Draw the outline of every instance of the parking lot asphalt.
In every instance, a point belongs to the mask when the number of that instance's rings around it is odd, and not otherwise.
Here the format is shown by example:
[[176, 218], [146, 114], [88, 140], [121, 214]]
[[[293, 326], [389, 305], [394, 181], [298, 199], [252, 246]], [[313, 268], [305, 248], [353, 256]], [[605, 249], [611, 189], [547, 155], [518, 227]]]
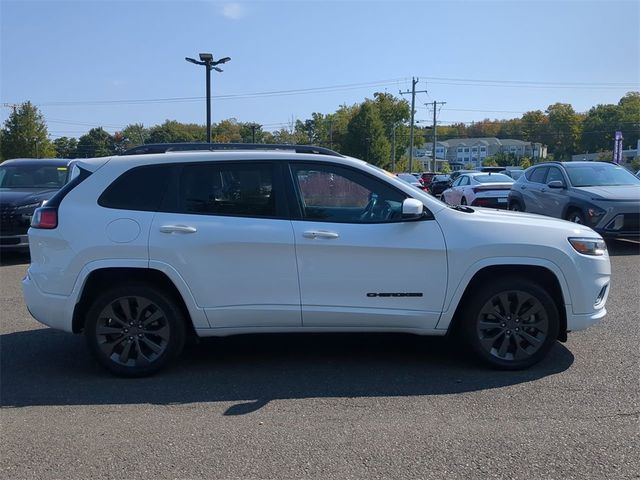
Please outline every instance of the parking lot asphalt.
[[24, 256], [4, 256], [0, 269], [0, 479], [151, 478], [164, 479], [290, 479], [420, 478], [611, 479], [640, 478], [640, 244], [616, 241], [609, 244], [613, 274], [607, 316], [599, 325], [570, 335], [567, 344], [558, 343], [542, 363], [526, 371], [503, 372], [486, 369], [449, 339], [394, 335], [256, 335], [206, 340], [191, 348], [173, 368], [147, 379], [118, 379], [103, 371], [88, 354], [83, 338], [45, 328], [30, 317], [22, 299], [20, 281], [27, 268]]

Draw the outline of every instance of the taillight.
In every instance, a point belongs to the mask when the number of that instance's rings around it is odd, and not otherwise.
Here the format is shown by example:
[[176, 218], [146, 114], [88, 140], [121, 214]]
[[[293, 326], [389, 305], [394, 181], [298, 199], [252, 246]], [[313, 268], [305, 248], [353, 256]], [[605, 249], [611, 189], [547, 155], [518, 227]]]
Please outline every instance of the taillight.
[[56, 229], [58, 222], [58, 215], [57, 208], [53, 207], [42, 207], [35, 210], [31, 222], [31, 227], [41, 229]]

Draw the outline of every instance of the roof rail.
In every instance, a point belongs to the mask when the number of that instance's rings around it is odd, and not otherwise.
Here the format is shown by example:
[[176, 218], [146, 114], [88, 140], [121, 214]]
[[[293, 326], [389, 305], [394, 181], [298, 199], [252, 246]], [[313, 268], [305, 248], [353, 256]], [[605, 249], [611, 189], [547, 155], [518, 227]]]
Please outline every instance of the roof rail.
[[163, 153], [179, 151], [208, 151], [231, 150], [278, 150], [293, 151], [296, 153], [307, 153], [327, 155], [342, 157], [338, 152], [322, 147], [311, 145], [269, 144], [239, 143], [157, 143], [155, 144], [146, 144], [134, 147], [123, 152], [121, 155], [134, 155]]

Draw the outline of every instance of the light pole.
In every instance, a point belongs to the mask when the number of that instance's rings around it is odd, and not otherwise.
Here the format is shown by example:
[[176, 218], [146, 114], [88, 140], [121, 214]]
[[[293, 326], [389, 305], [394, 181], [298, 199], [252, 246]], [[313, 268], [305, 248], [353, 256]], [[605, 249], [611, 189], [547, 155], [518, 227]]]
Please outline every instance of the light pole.
[[215, 62], [211, 53], [199, 53], [200, 62], [190, 57], [185, 57], [185, 60], [192, 63], [205, 66], [206, 76], [206, 94], [207, 98], [206, 100], [207, 122], [207, 142], [211, 144], [211, 103], [210, 80], [210, 73], [212, 69], [220, 72], [224, 71], [220, 68], [217, 65], [226, 63], [232, 59], [229, 57], [225, 57]]

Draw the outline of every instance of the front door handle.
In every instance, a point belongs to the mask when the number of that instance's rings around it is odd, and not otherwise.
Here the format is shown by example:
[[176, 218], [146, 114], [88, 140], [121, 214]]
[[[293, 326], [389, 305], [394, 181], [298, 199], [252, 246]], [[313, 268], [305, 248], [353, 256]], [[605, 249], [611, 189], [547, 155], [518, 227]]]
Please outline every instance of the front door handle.
[[335, 232], [325, 231], [319, 230], [321, 231], [305, 231], [302, 235], [306, 238], [314, 239], [318, 238], [331, 239], [335, 239], [339, 238], [339, 234]]
[[183, 234], [194, 233], [198, 231], [195, 227], [183, 225], [164, 225], [160, 227], [160, 232], [165, 233], [185, 233]]

